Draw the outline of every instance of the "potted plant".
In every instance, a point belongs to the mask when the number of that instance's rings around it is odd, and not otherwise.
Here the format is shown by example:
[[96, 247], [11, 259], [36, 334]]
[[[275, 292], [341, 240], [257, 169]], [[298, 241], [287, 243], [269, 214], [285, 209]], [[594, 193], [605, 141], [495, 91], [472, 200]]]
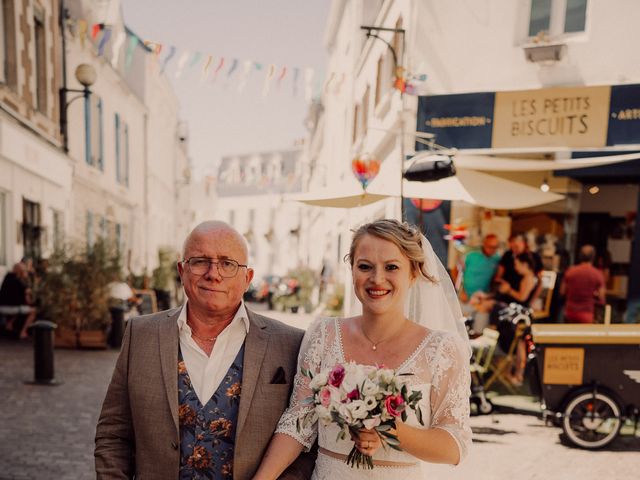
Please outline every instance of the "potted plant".
[[43, 314], [58, 324], [56, 346], [95, 348], [106, 348], [106, 333], [111, 321], [109, 310], [109, 284], [121, 276], [120, 257], [116, 249], [105, 241], [99, 240], [93, 246], [82, 249], [76, 254], [72, 248], [66, 247], [57, 251], [51, 256], [48, 269], [43, 275], [39, 295], [41, 301]]

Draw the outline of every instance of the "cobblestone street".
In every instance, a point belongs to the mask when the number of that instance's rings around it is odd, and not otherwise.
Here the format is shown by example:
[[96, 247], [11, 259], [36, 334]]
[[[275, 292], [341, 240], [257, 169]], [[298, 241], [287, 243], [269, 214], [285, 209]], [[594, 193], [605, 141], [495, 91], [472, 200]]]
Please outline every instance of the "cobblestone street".
[[[72, 479], [77, 480], [93, 478], [93, 447], [95, 426], [101, 404], [117, 355], [113, 350], [93, 351], [55, 350], [56, 376], [64, 384], [53, 387], [27, 385], [23, 381], [33, 379], [32, 344], [1, 341], [0, 346], [0, 363], [3, 367], [0, 381], [0, 480], [48, 479], [55, 480]], [[559, 440], [560, 429], [546, 426], [534, 416], [515, 414], [497, 414], [492, 416], [473, 417], [474, 447], [465, 464], [459, 468], [434, 466], [427, 477], [442, 480], [486, 480], [514, 478], [521, 480], [572, 480], [621, 480], [635, 477], [640, 470], [640, 437], [621, 436], [606, 450], [591, 452], [565, 446]], [[275, 317], [305, 328], [311, 316], [273, 313]]]

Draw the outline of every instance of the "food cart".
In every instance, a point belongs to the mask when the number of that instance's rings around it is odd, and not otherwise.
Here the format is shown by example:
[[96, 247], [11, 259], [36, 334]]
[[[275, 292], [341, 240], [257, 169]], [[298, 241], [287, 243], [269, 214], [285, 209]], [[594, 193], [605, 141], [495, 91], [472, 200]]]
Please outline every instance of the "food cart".
[[640, 324], [583, 325], [571, 324], [533, 324], [532, 331], [540, 377], [543, 417], [562, 427], [568, 439], [577, 446], [588, 449], [601, 448], [614, 440], [625, 422], [630, 419], [637, 429], [640, 416]]

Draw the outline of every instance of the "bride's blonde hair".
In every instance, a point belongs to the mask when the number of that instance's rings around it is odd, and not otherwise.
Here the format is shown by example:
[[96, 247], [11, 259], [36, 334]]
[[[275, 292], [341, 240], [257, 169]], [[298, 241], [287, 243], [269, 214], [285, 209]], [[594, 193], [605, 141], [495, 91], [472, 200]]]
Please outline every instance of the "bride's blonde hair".
[[344, 259], [353, 267], [355, 252], [358, 244], [365, 235], [371, 235], [384, 240], [389, 241], [397, 246], [410, 263], [412, 272], [421, 276], [428, 281], [435, 282], [434, 277], [426, 270], [425, 263], [425, 256], [423, 251], [420, 231], [416, 227], [405, 222], [400, 222], [394, 219], [382, 219], [362, 225], [354, 232], [349, 252]]

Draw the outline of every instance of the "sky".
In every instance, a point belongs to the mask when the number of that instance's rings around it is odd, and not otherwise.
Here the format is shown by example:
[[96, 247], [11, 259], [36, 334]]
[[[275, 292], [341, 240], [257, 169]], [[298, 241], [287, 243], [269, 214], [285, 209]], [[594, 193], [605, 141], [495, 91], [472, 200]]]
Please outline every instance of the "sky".
[[[330, 0], [122, 0], [125, 23], [141, 38], [164, 44], [160, 61], [168, 54], [170, 44], [176, 46], [176, 52], [165, 71], [172, 83], [180, 104], [180, 119], [187, 121], [189, 132], [189, 153], [196, 176], [215, 173], [214, 168], [221, 156], [291, 148], [296, 140], [303, 138], [306, 132], [303, 123], [307, 108], [304, 92], [304, 68], [314, 68], [314, 93], [322, 86], [327, 56], [323, 44], [324, 33]], [[202, 52], [204, 59], [190, 69], [187, 63], [179, 79], [175, 77], [180, 58], [184, 50]], [[251, 68], [245, 88], [239, 93], [239, 86], [246, 59], [262, 64], [262, 70]], [[277, 66], [267, 96], [263, 95], [264, 82], [270, 63]], [[202, 83], [201, 74], [206, 55], [213, 56], [207, 80]], [[297, 96], [293, 95], [294, 67], [300, 68]], [[211, 80], [221, 57], [226, 59], [215, 80]], [[228, 77], [233, 57], [239, 60], [236, 70]], [[288, 69], [279, 86], [277, 79], [284, 64]]]

